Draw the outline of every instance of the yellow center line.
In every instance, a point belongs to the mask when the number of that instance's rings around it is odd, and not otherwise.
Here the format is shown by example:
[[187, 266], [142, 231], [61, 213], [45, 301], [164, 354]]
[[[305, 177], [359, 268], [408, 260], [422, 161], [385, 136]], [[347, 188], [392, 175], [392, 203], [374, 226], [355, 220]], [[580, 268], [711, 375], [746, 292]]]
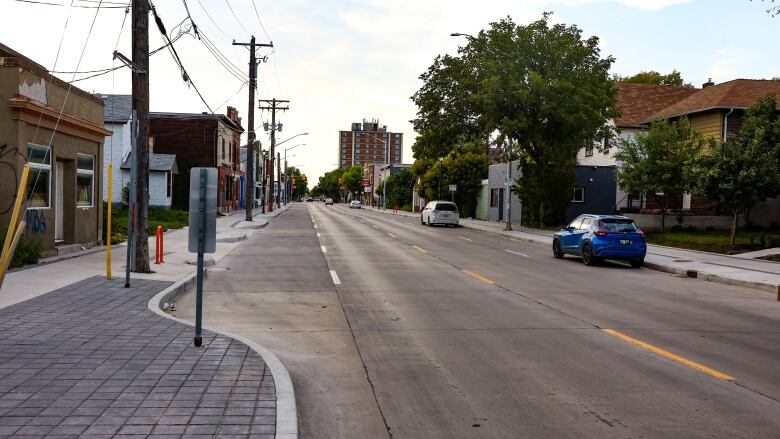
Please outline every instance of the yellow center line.
[[428, 252], [422, 248], [413, 245], [412, 247], [421, 252], [427, 254]]
[[688, 359], [629, 336], [612, 329], [601, 329], [606, 333], [632, 344], [636, 345], [663, 357], [689, 367], [716, 378], [728, 381], [732, 381], [736, 378], [718, 371]]
[[479, 280], [489, 284], [492, 285], [496, 283], [492, 280], [488, 278], [482, 276], [469, 270], [463, 269], [463, 272], [472, 277]]

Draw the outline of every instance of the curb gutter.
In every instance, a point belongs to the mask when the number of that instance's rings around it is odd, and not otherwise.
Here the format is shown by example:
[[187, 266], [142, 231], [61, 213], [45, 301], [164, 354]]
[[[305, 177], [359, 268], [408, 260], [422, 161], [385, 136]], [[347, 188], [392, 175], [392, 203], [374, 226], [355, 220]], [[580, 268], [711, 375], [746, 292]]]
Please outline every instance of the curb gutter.
[[[240, 336], [226, 332], [204, 325], [204, 329], [230, 337], [243, 343], [259, 354], [270, 369], [274, 380], [276, 395], [276, 439], [298, 439], [298, 423], [295, 396], [292, 381], [288, 371], [275, 354], [257, 343]], [[158, 315], [193, 327], [195, 323], [172, 316], [162, 311], [161, 305], [176, 297], [195, 285], [196, 279], [195, 273], [193, 272], [173, 284], [150, 299], [147, 305], [150, 310]]]
[[[746, 287], [777, 294], [777, 300], [780, 301], [780, 285], [756, 282], [730, 278], [716, 274], [703, 272], [699, 270], [674, 267], [651, 262], [646, 260], [644, 266], [649, 269], [687, 277], [695, 278], [700, 280], [719, 283], [734, 286], [739, 286]], [[547, 241], [552, 239], [552, 237], [531, 232], [523, 232], [539, 236], [539, 238], [519, 237], [503, 233], [499, 230], [490, 230], [461, 222], [460, 225], [471, 230], [497, 235], [515, 240], [544, 245], [549, 245]], [[382, 214], [388, 214], [397, 215], [378, 210], [373, 211]], [[401, 214], [401, 216], [411, 216]]]

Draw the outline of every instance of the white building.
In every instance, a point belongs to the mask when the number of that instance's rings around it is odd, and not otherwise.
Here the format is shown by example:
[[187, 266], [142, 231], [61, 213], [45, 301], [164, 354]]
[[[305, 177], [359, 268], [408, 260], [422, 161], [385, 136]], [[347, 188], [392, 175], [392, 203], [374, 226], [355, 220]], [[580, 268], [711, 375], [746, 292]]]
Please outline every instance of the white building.
[[[130, 183], [130, 165], [128, 161], [131, 150], [132, 95], [101, 95], [105, 105], [105, 114], [104, 118], [105, 128], [111, 131], [112, 135], [106, 139], [104, 144], [103, 167], [103, 200], [108, 201], [108, 163], [113, 164], [112, 188], [111, 203], [122, 203], [122, 189]], [[152, 153], [154, 143], [150, 143], [149, 174], [149, 206], [171, 207], [173, 178], [173, 174], [177, 174], [176, 161], [176, 155]]]

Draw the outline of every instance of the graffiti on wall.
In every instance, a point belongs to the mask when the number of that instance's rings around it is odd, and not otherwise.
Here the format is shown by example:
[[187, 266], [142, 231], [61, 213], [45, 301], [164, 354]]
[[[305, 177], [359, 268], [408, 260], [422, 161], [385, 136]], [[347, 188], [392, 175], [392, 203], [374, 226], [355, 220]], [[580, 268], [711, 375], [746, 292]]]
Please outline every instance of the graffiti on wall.
[[26, 213], [27, 230], [34, 234], [40, 234], [45, 233], [47, 228], [46, 221], [43, 211], [39, 210], [28, 210]]

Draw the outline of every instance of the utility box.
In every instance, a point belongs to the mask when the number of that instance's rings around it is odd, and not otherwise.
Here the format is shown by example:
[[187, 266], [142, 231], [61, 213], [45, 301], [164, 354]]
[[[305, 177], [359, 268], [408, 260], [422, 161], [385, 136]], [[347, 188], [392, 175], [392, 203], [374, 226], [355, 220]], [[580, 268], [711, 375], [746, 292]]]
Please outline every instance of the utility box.
[[[214, 253], [216, 249], [217, 184], [217, 168], [209, 168], [197, 167], [191, 169], [190, 180], [189, 215], [189, 229], [188, 250], [193, 253]], [[203, 239], [203, 248], [199, 250], [199, 239]]]

